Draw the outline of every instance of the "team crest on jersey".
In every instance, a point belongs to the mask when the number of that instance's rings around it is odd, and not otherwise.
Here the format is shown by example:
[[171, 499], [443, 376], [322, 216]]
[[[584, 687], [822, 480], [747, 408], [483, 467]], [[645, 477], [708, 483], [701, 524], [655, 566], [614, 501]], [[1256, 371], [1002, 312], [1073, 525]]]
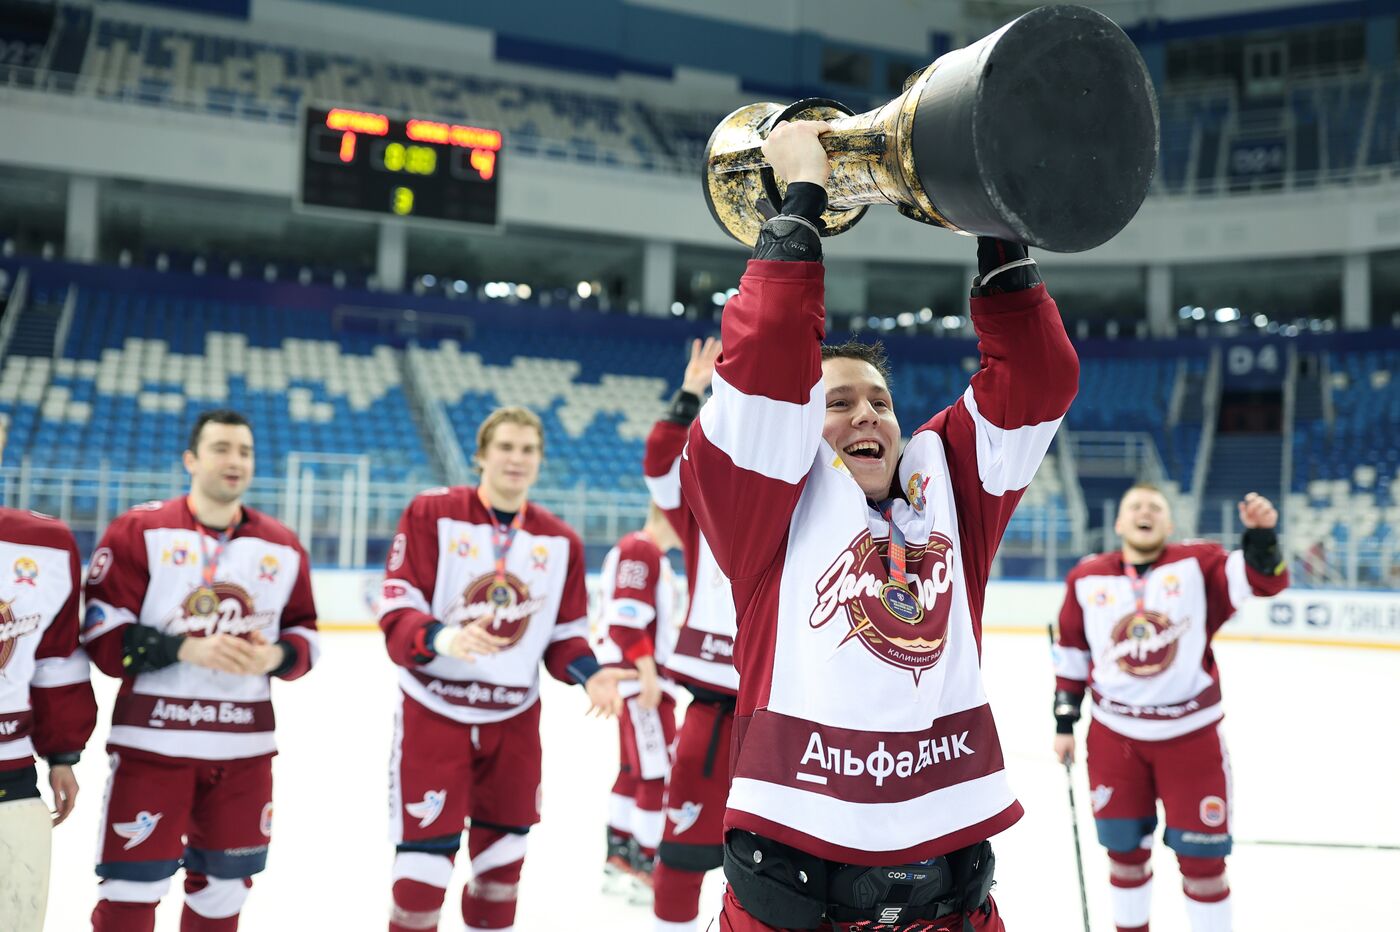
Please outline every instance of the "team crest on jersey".
[[39, 614], [17, 616], [14, 612], [12, 603], [0, 599], [0, 671], [3, 671], [13, 657], [20, 637], [38, 630], [42, 619]]
[[258, 577], [259, 581], [274, 582], [279, 571], [280, 567], [279, 561], [270, 554], [266, 554], [259, 563]]
[[450, 616], [449, 622], [464, 625], [481, 618], [490, 616], [491, 620], [486, 629], [490, 634], [508, 639], [507, 647], [517, 642], [524, 633], [533, 614], [544, 605], [545, 600], [531, 597], [529, 587], [513, 574], [507, 573], [503, 581], [497, 582], [494, 573], [488, 573], [468, 584]]
[[115, 834], [127, 840], [123, 847], [125, 851], [130, 850], [140, 845], [151, 836], [163, 816], [162, 812], [152, 813], [142, 809], [131, 822], [114, 822], [112, 827]]
[[1168, 574], [1163, 581], [1163, 592], [1166, 597], [1171, 598], [1179, 597], [1181, 593], [1181, 583], [1179, 577], [1174, 574]]
[[210, 585], [199, 585], [182, 600], [169, 623], [169, 633], [203, 637], [218, 634], [244, 635], [270, 626], [270, 612], [257, 612], [252, 596], [242, 587], [228, 581], [217, 581]]
[[907, 497], [910, 505], [917, 512], [922, 512], [927, 502], [926, 489], [932, 476], [924, 477], [919, 472], [915, 472], [910, 478], [907, 487]]
[[1116, 665], [1120, 670], [1138, 677], [1154, 677], [1172, 665], [1178, 651], [1179, 641], [1189, 628], [1189, 622], [1178, 624], [1159, 612], [1149, 610], [1142, 613], [1135, 612], [1125, 616], [1114, 627], [1110, 635], [1110, 643], [1102, 660]]
[[547, 546], [543, 544], [538, 544], [531, 550], [532, 568], [538, 572], [547, 572], [548, 565], [549, 551]]
[[849, 545], [817, 580], [817, 602], [808, 621], [814, 629], [824, 626], [844, 608], [851, 628], [840, 644], [856, 639], [880, 660], [911, 672], [916, 683], [923, 672], [937, 664], [945, 650], [952, 599], [953, 547], [949, 538], [934, 532], [927, 543], [907, 548], [908, 587], [889, 582], [881, 553], [867, 530]]
[[31, 557], [23, 556], [15, 561], [13, 568], [16, 584], [36, 587], [39, 573], [39, 566]]
[[181, 567], [192, 562], [192, 549], [188, 540], [178, 539], [168, 548], [162, 551], [161, 563]]
[[272, 833], [273, 807], [273, 803], [270, 801], [264, 805], [260, 815], [260, 831], [266, 837], [270, 838]]
[[678, 808], [668, 807], [666, 811], [669, 819], [675, 826], [675, 834], [679, 835], [691, 828], [697, 822], [703, 808], [703, 804], [687, 801]]
[[447, 793], [445, 789], [427, 791], [423, 799], [417, 802], [407, 803], [404, 808], [411, 817], [419, 820], [418, 827], [424, 828], [433, 823], [441, 814], [444, 808]]
[[1114, 788], [1101, 784], [1094, 787], [1091, 791], [1091, 802], [1094, 813], [1100, 812], [1107, 806], [1114, 792]]
[[1113, 595], [1104, 588], [1102, 586], [1094, 592], [1092, 600], [1095, 607], [1104, 607], [1112, 604], [1116, 601]]
[[479, 554], [479, 549], [472, 541], [468, 535], [462, 534], [456, 541], [453, 547], [453, 551], [459, 558], [468, 559], [476, 559]]
[[1227, 808], [1223, 799], [1218, 796], [1210, 795], [1201, 799], [1199, 806], [1199, 814], [1201, 822], [1208, 827], [1220, 827], [1226, 822]]

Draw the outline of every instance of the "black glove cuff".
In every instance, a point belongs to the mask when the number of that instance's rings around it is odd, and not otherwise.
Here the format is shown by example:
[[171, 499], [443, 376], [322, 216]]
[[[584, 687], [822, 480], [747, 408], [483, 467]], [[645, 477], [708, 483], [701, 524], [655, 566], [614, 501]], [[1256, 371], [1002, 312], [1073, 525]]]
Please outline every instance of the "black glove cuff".
[[703, 401], [700, 397], [682, 388], [674, 395], [669, 408], [665, 416], [665, 420], [683, 426], [689, 426], [698, 415]]
[[1084, 697], [1084, 693], [1078, 693], [1067, 690], [1057, 690], [1055, 694], [1053, 712], [1056, 722], [1056, 734], [1073, 734], [1073, 727], [1081, 717], [1081, 705]]
[[81, 757], [81, 752], [77, 751], [70, 752], [59, 752], [47, 756], [46, 760], [50, 767], [59, 766], [72, 766], [77, 764]]
[[780, 213], [791, 216], [799, 216], [815, 225], [819, 231], [825, 228], [821, 218], [828, 202], [827, 191], [820, 185], [808, 182], [796, 182], [788, 186]]
[[767, 221], [762, 227], [752, 257], [757, 260], [798, 261], [821, 261], [823, 254], [818, 228], [811, 222], [799, 216], [791, 216], [784, 214]]
[[1265, 576], [1276, 576], [1281, 574], [1285, 568], [1277, 533], [1274, 529], [1258, 528], [1251, 528], [1244, 530], [1241, 547], [1246, 565]]
[[1027, 248], [1021, 244], [989, 237], [978, 237], [978, 277], [973, 281], [972, 297], [983, 297], [1026, 289], [1040, 284], [1042, 280], [1035, 264], [1020, 265], [1012, 268], [1003, 268], [1009, 264], [1029, 258]]
[[128, 624], [123, 634], [123, 667], [129, 673], [134, 674], [159, 670], [178, 662], [178, 652], [184, 640], [185, 635], [168, 635], [153, 627], [137, 623]]
[[294, 668], [299, 658], [299, 651], [296, 645], [286, 640], [279, 640], [276, 645], [283, 650], [283, 661], [268, 674], [274, 677], [284, 676]]

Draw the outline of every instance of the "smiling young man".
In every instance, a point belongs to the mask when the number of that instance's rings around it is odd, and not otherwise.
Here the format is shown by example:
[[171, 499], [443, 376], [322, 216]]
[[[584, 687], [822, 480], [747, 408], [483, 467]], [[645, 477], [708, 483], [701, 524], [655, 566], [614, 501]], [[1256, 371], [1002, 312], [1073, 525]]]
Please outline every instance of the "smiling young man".
[[[58, 519], [32, 512], [0, 507], [0, 916], [12, 932], [41, 932], [49, 893], [51, 830], [67, 819], [75, 804], [79, 786], [72, 770], [96, 724], [97, 709], [89, 675], [89, 661], [79, 646], [80, 561], [73, 533]], [[36, 756], [46, 759], [54, 806], [52, 816], [39, 795]], [[0, 462], [5, 448], [8, 421], [0, 414]]]
[[1203, 542], [1168, 543], [1173, 527], [1168, 499], [1152, 484], [1137, 484], [1123, 495], [1114, 528], [1123, 541], [1119, 551], [1086, 557], [1067, 577], [1056, 650], [1055, 753], [1062, 762], [1074, 759], [1074, 727], [1086, 689], [1092, 694], [1086, 761], [1099, 839], [1108, 852], [1117, 932], [1147, 932], [1153, 876], [1150, 861], [1158, 798], [1166, 811], [1165, 843], [1177, 853], [1192, 932], [1231, 932], [1231, 906], [1224, 859], [1231, 853], [1229, 759], [1219, 725], [1222, 715], [1220, 681], [1211, 646], [1215, 633], [1252, 596], [1274, 596], [1288, 586], [1288, 572], [1279, 550], [1276, 508], [1259, 494], [1249, 493], [1237, 508], [1245, 529], [1240, 550], [1228, 553], [1218, 544]]
[[874, 347], [824, 347], [823, 269], [818, 231], [829, 167], [817, 123], [780, 124], [763, 147], [773, 171], [789, 182], [782, 213], [765, 224], [738, 292], [724, 310], [721, 354], [708, 401], [692, 427], [679, 475], [688, 501], [731, 587], [738, 619], [736, 739], [726, 817], [725, 870], [729, 884], [718, 926], [722, 932], [779, 929], [999, 930], [1003, 927], [990, 891], [994, 865], [988, 838], [1013, 824], [1022, 813], [1005, 778], [1002, 752], [980, 673], [981, 612], [992, 556], [1077, 387], [1078, 363], [1058, 315], [1023, 247], [980, 238], [971, 313], [981, 341], [982, 364], [962, 398], [921, 424], [904, 450], [882, 356]]
[[84, 644], [98, 669], [121, 680], [108, 745], [112, 768], [104, 806], [97, 872], [102, 879], [92, 921], [97, 932], [147, 932], [154, 928], [156, 906], [181, 865], [186, 872], [182, 932], [231, 932], [256, 874], [264, 869], [272, 830], [272, 757], [276, 752], [270, 678], [296, 679], [311, 669], [319, 648], [307, 554], [289, 528], [241, 502], [254, 474], [253, 432], [240, 413], [217, 409], [198, 416], [182, 460], [191, 480], [188, 496], [136, 506], [111, 524], [91, 559], [85, 585]]
[[400, 691], [390, 763], [391, 838], [395, 845], [390, 932], [436, 928], [467, 819], [472, 878], [462, 893], [461, 912], [468, 931], [512, 929], [528, 831], [538, 820], [541, 771], [539, 665], [563, 682], [583, 684], [593, 710], [614, 716], [621, 705], [617, 682], [637, 676], [629, 670], [601, 669], [589, 647], [583, 549], [579, 536], [552, 513], [527, 500], [543, 460], [544, 440], [540, 419], [526, 408], [495, 409], [478, 428], [475, 462], [481, 473], [480, 485], [433, 489], [414, 498], [403, 514], [387, 560], [379, 618], [391, 659], [398, 665]]

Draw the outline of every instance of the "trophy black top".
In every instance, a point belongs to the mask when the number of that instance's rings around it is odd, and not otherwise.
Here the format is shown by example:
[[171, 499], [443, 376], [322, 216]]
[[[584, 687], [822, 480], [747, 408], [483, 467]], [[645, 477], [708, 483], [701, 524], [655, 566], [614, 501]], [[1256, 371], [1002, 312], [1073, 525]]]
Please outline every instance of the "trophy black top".
[[923, 189], [940, 213], [961, 230], [1022, 242], [1060, 253], [1088, 250], [1112, 238], [1133, 218], [1143, 201], [1156, 164], [1158, 148], [1158, 112], [1150, 77], [1135, 46], [1112, 20], [1090, 9], [1074, 6], [1049, 6], [1036, 9], [982, 40], [941, 59], [922, 92], [914, 120], [913, 139], [916, 167]]

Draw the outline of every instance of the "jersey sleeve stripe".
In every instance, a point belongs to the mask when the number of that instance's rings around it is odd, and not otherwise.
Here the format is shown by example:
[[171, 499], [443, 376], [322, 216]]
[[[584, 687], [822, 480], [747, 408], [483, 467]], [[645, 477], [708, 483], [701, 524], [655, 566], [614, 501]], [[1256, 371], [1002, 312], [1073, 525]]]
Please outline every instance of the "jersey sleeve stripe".
[[821, 437], [824, 394], [820, 378], [813, 386], [805, 403], [797, 404], [744, 393], [727, 383], [717, 372], [712, 383], [712, 398], [701, 411], [699, 421], [704, 437], [736, 466], [790, 484], [796, 484], [809, 473]]
[[1225, 574], [1227, 582], [1230, 601], [1233, 608], [1238, 610], [1255, 594], [1248, 578], [1242, 550], [1234, 550], [1228, 554], [1225, 565]]
[[660, 476], [644, 476], [644, 480], [653, 502], [664, 511], [673, 511], [681, 506], [681, 494], [680, 473], [681, 459], [679, 455], [673, 462], [668, 472]]
[[38, 688], [54, 688], [90, 682], [89, 660], [85, 652], [79, 649], [67, 657], [42, 658], [36, 661], [34, 672], [31, 681], [31, 686]]
[[973, 389], [970, 385], [964, 393], [962, 400], [975, 427], [978, 474], [984, 491], [989, 495], [1000, 496], [1008, 492], [1024, 489], [1031, 481], [1044, 457], [1063, 417], [1010, 429], [998, 427], [981, 415]]
[[1067, 679], [1082, 681], [1087, 681], [1091, 664], [1090, 651], [1057, 645], [1054, 650], [1054, 671], [1056, 676]]
[[[640, 600], [628, 598], [617, 598], [610, 601], [605, 612], [604, 620], [609, 627], [616, 626], [644, 630], [657, 615], [654, 606]], [[620, 611], [624, 608], [631, 608], [630, 612]]]
[[405, 580], [392, 577], [386, 580], [385, 589], [393, 588], [403, 590], [398, 595], [381, 599], [379, 607], [379, 618], [382, 619], [392, 612], [404, 609], [410, 609], [431, 615], [431, 609], [421, 590]]
[[567, 622], [556, 623], [549, 639], [551, 644], [575, 638], [587, 639], [589, 633], [587, 616]]
[[321, 650], [319, 631], [300, 625], [282, 629], [279, 635], [283, 638], [292, 637], [301, 639], [306, 643], [310, 653], [310, 665], [314, 666], [319, 661]]

